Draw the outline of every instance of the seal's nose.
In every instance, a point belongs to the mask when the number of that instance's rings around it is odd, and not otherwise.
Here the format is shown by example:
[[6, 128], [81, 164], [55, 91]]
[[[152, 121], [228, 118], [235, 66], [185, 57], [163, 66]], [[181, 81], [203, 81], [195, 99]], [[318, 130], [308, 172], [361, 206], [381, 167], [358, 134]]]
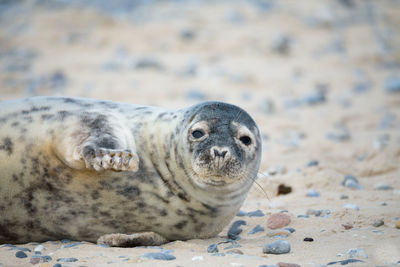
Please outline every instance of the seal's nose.
[[224, 159], [225, 157], [229, 157], [230, 153], [229, 154], [229, 149], [225, 147], [222, 148], [220, 147], [215, 146], [211, 148], [211, 154], [213, 157], [214, 158], [220, 158]]

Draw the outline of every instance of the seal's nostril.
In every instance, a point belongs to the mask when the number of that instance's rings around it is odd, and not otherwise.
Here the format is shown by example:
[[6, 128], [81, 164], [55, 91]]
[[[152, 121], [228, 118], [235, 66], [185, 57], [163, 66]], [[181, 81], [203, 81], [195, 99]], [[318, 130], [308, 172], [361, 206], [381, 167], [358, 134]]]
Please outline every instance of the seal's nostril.
[[227, 153], [226, 149], [225, 151], [224, 149], [221, 153], [218, 149], [214, 148], [213, 150], [215, 158], [216, 157], [220, 157], [224, 158]]

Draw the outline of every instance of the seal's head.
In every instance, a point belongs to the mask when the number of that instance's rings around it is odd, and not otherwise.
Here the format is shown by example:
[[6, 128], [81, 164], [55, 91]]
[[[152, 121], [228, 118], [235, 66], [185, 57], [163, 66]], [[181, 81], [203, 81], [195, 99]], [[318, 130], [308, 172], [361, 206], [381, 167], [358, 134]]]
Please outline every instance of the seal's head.
[[221, 188], [238, 187], [251, 185], [258, 171], [261, 157], [261, 143], [260, 134], [257, 126], [253, 119], [242, 109], [234, 105], [218, 102], [205, 102], [190, 108], [192, 112], [187, 118], [187, 124], [182, 134], [183, 141], [190, 157], [186, 160], [187, 164], [186, 169], [190, 169], [190, 177], [193, 183], [202, 188]]

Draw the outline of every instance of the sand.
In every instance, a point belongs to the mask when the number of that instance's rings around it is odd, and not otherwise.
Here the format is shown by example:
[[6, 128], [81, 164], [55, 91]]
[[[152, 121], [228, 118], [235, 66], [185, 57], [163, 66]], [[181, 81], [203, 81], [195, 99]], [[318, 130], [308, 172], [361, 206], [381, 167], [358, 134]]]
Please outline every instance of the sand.
[[[400, 3], [396, 1], [191, 1], [163, 1], [132, 6], [130, 1], [88, 1], [84, 4], [36, 0], [0, 4], [0, 101], [39, 95], [64, 95], [97, 98], [178, 109], [205, 100], [225, 101], [245, 108], [255, 119], [263, 134], [263, 155], [260, 173], [241, 210], [247, 212], [261, 210], [263, 217], [236, 216], [233, 221], [246, 220], [237, 248], [224, 249], [233, 244], [220, 244], [218, 254], [206, 252], [209, 245], [225, 241], [230, 224], [216, 238], [205, 240], [174, 241], [160, 247], [140, 248], [107, 248], [84, 242], [78, 243], [46, 242], [40, 254], [52, 257], [50, 261], [35, 266], [52, 266], [57, 263], [67, 266], [246, 266], [274, 265], [280, 262], [295, 263], [304, 266], [322, 266], [351, 258], [363, 261], [350, 263], [346, 266], [400, 266], [400, 230], [394, 226], [400, 215], [400, 90], [394, 83], [400, 84]], [[33, 250], [38, 244], [17, 244], [17, 249], [0, 244], [0, 266], [31, 266]], [[291, 216], [290, 227], [296, 230], [287, 237], [268, 237], [267, 218], [278, 211]], [[263, 254], [263, 245], [278, 240], [286, 240], [292, 245], [289, 253], [279, 255]], [[167, 252], [177, 258], [169, 262], [141, 257], [146, 252]], [[345, 175], [354, 175], [362, 189], [354, 189], [342, 186]], [[278, 188], [282, 184], [291, 187], [292, 193], [277, 196]], [[25, 259], [15, 257], [18, 247], [30, 248]], [[322, 210], [322, 215], [304, 217], [310, 209]], [[257, 224], [264, 228], [263, 232], [248, 234]], [[63, 263], [56, 259], [73, 257], [78, 261]], [[318, 192], [318, 197], [307, 197], [310, 188]], [[356, 204], [360, 210], [342, 208], [347, 204]], [[378, 219], [385, 223], [378, 227], [372, 226]], [[388, 190], [378, 189], [380, 183], [389, 186]], [[306, 166], [312, 160], [319, 162], [317, 166]], [[350, 256], [350, 249], [358, 249], [358, 254]], [[313, 238], [313, 242], [302, 241], [307, 237]], [[232, 249], [244, 254], [228, 253]]]

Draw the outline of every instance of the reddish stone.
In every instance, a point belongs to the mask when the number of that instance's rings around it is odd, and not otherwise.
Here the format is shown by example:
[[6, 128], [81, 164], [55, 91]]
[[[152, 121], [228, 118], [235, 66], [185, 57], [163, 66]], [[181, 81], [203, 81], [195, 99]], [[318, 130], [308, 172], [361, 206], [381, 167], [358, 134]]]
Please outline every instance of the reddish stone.
[[277, 213], [273, 214], [268, 218], [267, 225], [270, 229], [276, 229], [281, 228], [288, 225], [290, 222], [290, 216], [286, 214], [282, 213]]

